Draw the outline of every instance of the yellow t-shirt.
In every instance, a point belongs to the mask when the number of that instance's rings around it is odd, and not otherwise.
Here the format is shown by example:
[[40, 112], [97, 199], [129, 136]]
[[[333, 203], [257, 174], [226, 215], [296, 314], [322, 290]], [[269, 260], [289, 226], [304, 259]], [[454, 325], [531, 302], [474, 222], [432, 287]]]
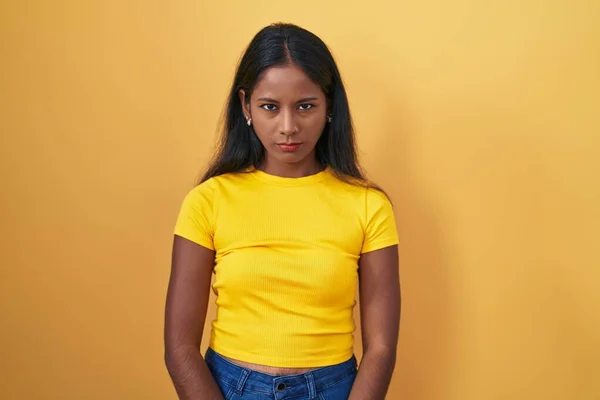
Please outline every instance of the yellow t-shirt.
[[175, 234], [215, 251], [215, 259], [213, 291], [216, 295], [217, 314], [212, 326], [210, 346], [220, 354], [247, 362], [284, 368], [319, 367], [343, 362], [352, 357], [355, 325], [353, 318], [357, 280], [358, 260], [361, 254], [397, 244], [398, 240], [392, 207], [385, 195], [376, 190], [342, 182], [327, 170], [307, 177], [289, 178], [270, 175], [258, 170], [250, 172], [223, 175], [209, 179], [191, 190], [184, 199], [175, 229]]

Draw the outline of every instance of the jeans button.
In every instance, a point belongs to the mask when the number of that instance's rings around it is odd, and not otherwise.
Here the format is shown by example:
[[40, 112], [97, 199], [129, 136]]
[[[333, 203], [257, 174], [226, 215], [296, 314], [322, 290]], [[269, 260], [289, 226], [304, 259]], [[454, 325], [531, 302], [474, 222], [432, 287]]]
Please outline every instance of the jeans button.
[[283, 383], [279, 383], [277, 386], [277, 391], [281, 392], [285, 390], [286, 389], [286, 385]]

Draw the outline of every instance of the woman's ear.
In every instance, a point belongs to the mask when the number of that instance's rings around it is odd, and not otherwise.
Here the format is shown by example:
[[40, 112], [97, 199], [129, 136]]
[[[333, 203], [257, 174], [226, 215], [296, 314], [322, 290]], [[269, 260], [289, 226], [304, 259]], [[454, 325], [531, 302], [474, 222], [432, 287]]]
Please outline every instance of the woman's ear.
[[239, 92], [239, 96], [241, 105], [246, 119], [247, 119], [251, 118], [250, 105], [250, 101], [249, 97], [247, 100], [246, 96], [246, 92], [242, 89], [240, 89]]

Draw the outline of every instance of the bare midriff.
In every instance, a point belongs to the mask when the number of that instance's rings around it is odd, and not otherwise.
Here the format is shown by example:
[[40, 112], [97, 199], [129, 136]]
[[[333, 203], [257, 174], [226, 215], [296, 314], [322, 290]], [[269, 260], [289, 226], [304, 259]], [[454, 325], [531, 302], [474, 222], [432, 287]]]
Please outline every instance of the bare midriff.
[[241, 367], [262, 373], [279, 376], [284, 375], [291, 375], [302, 374], [307, 373], [318, 368], [284, 368], [268, 366], [259, 364], [255, 364], [242, 361], [222, 356], [226, 359], [232, 363]]

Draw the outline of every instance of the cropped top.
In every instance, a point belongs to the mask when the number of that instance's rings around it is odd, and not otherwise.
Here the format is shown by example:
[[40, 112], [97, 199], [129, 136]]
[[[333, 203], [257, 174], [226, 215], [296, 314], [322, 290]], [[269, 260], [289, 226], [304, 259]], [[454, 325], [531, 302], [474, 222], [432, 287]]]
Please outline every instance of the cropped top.
[[353, 315], [358, 277], [358, 260], [362, 254], [397, 244], [398, 239], [392, 206], [386, 196], [378, 190], [342, 182], [327, 169], [316, 174], [299, 178], [288, 178], [271, 175], [259, 170], [218, 176], [205, 181], [188, 192], [183, 201], [175, 226], [175, 234], [215, 252], [214, 281], [212, 288], [216, 296], [217, 315], [212, 324], [210, 347], [224, 356], [251, 363], [286, 368], [319, 367], [343, 362], [352, 357], [355, 325]]

